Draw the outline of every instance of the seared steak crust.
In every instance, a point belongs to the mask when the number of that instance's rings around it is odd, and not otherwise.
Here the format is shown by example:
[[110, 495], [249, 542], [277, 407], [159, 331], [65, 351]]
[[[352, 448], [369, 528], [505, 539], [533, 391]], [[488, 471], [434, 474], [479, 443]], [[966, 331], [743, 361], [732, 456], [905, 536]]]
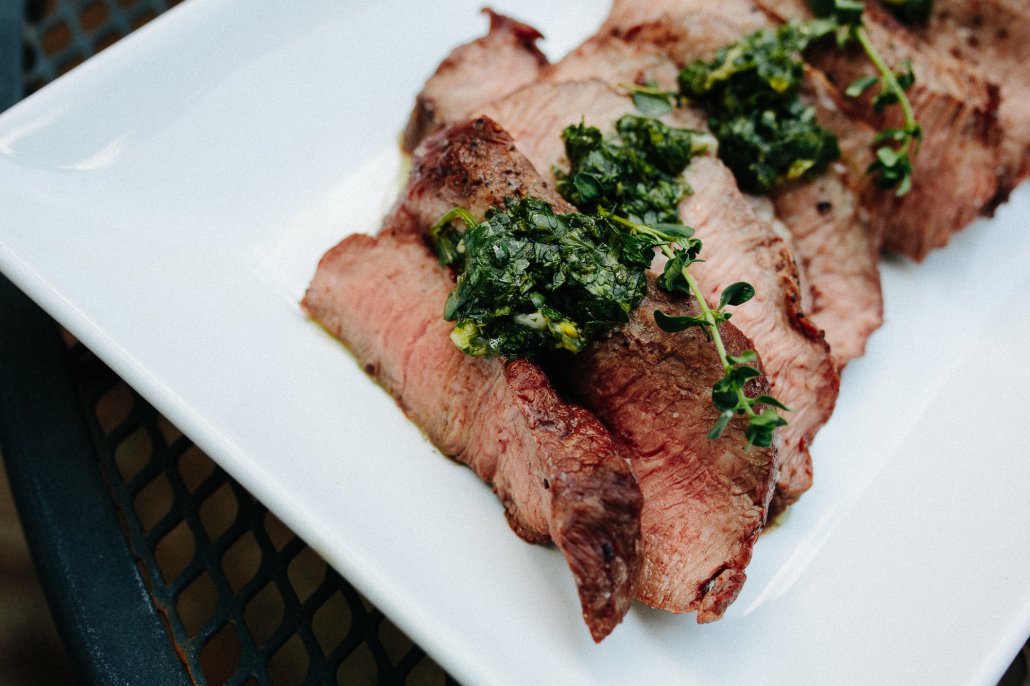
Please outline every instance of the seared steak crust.
[[548, 60], [534, 44], [542, 35], [533, 27], [485, 8], [490, 20], [490, 27], [487, 35], [455, 49], [439, 66], [418, 96], [404, 133], [402, 144], [406, 151], [411, 152], [425, 136], [447, 123], [470, 115], [477, 106], [500, 97], [536, 80]]
[[[630, 322], [609, 332], [574, 359], [569, 376], [574, 394], [608, 426], [628, 458], [645, 497], [641, 519], [644, 550], [638, 597], [652, 606], [676, 612], [696, 611], [699, 623], [718, 619], [739, 592], [754, 544], [763, 527], [775, 481], [776, 449], [746, 448], [743, 420], [733, 420], [720, 440], [712, 441], [705, 436], [720, 414], [711, 404], [711, 387], [723, 374], [719, 356], [702, 331], [695, 329], [673, 334], [662, 332], [652, 315], [656, 308], [674, 315], [699, 315], [696, 303], [657, 289], [652, 278], [648, 297], [631, 315]], [[719, 330], [730, 354], [739, 354], [752, 347], [751, 341], [729, 322]], [[768, 381], [762, 376], [747, 391], [754, 394], [768, 392]]]
[[438, 221], [443, 214], [457, 206], [465, 207], [481, 218], [487, 208], [503, 205], [505, 197], [517, 198], [529, 195], [546, 199], [555, 206], [556, 211], [567, 212], [573, 210], [536, 171], [532, 164], [516, 148], [512, 137], [489, 117], [482, 116], [471, 120], [455, 122], [427, 137], [412, 156], [412, 167], [406, 186], [386, 221], [387, 225], [415, 233], [421, 233]]
[[357, 234], [347, 238], [324, 255], [302, 304], [306, 311], [349, 346], [366, 371], [396, 398], [399, 405], [441, 451], [470, 466], [499, 495], [512, 528], [528, 542], [554, 541], [564, 554], [576, 581], [584, 616], [593, 638], [598, 642], [619, 623], [630, 606], [639, 565], [641, 493], [624, 459], [618, 453], [609, 433], [591, 413], [560, 400], [541, 370], [530, 362], [466, 357], [449, 341], [450, 324], [441, 318], [442, 306], [454, 282], [448, 272], [437, 264], [418, 237], [386, 231], [377, 238]]

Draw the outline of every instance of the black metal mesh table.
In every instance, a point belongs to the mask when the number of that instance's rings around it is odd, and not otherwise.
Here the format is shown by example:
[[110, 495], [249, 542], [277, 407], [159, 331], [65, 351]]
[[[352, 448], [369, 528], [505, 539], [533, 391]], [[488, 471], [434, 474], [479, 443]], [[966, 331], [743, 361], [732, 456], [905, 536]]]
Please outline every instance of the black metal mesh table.
[[[0, 433], [24, 525], [60, 630], [85, 681], [96, 683], [191, 683], [268, 684], [295, 683], [454, 683], [442, 670], [299, 539], [89, 351], [60, 330], [37, 308], [0, 276], [0, 321], [10, 334], [0, 338]], [[29, 94], [169, 8], [180, 0], [29, 0], [22, 25], [22, 93]], [[1028, 643], [1001, 682], [1006, 686], [1030, 686]]]

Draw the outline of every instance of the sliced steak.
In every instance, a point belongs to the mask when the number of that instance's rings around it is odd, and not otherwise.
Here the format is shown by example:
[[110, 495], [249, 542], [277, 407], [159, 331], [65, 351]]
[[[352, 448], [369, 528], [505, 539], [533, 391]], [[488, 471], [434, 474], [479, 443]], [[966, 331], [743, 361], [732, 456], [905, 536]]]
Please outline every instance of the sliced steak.
[[[657, 327], [653, 315], [655, 308], [674, 315], [699, 315], [696, 302], [672, 296], [654, 287], [653, 278], [648, 298], [631, 315], [630, 323], [615, 329], [574, 358], [569, 375], [574, 393], [610, 428], [629, 460], [645, 497], [641, 518], [644, 554], [638, 597], [652, 606], [676, 612], [697, 611], [698, 623], [717, 620], [739, 593], [754, 544], [763, 528], [775, 482], [775, 449], [746, 448], [743, 421], [734, 420], [719, 440], [708, 440], [706, 433], [719, 417], [711, 401], [711, 386], [723, 375], [719, 356], [702, 331], [694, 329], [670, 335]], [[731, 355], [753, 348], [751, 341], [729, 322], [721, 326], [721, 335]], [[764, 377], [747, 390], [751, 394], [767, 393], [768, 385]]]
[[[632, 102], [624, 93], [602, 80], [594, 79], [556, 83], [544, 82], [533, 84], [482, 108], [483, 114], [494, 120], [512, 136], [518, 149], [542, 175], [553, 177], [553, 170], [558, 167], [567, 167], [561, 133], [565, 127], [582, 121], [609, 133], [620, 116], [636, 112]], [[671, 125], [699, 130], [705, 129], [704, 117], [698, 110], [680, 109], [664, 120]]]
[[672, 62], [661, 48], [645, 41], [627, 41], [618, 36], [602, 31], [587, 40], [565, 56], [558, 62], [548, 66], [542, 73], [541, 80], [556, 82], [601, 79], [615, 87], [627, 84], [643, 84], [653, 81], [663, 88], [673, 90], [677, 88], [678, 67]]
[[[767, 217], [774, 225], [778, 219], [790, 233], [786, 238], [798, 263], [803, 308], [815, 326], [824, 330], [838, 368], [863, 353], [868, 336], [882, 324], [882, 296], [879, 279], [878, 256], [886, 195], [870, 185], [864, 171], [871, 160], [868, 149], [874, 133], [868, 125], [843, 115], [831, 91], [835, 90], [817, 69], [807, 68], [802, 98], [816, 107], [821, 117], [833, 120], [831, 128], [841, 140], [845, 163], [831, 166], [810, 183], [794, 183], [771, 193], [776, 217]], [[568, 73], [576, 76], [599, 78], [611, 84], [653, 79], [666, 89], [677, 89], [676, 77], [679, 67], [705, 57], [749, 32], [776, 25], [749, 0], [726, 0], [713, 11], [709, 3], [679, 0], [675, 3], [648, 4], [616, 2], [606, 25], [612, 29], [598, 34], [544, 72], [548, 79]], [[662, 18], [633, 26], [626, 23], [649, 19], [664, 11]]]
[[935, 0], [929, 21], [924, 25], [912, 25], [908, 28], [931, 48], [950, 54], [965, 65], [976, 69], [983, 79], [997, 83], [1002, 93], [998, 113], [1003, 135], [1003, 169], [997, 200], [1004, 200], [1010, 190], [1030, 173], [1030, 71], [1027, 67], [1030, 62], [1030, 7], [1025, 0]]
[[[768, 20], [763, 11], [750, 0], [654, 0], [646, 3], [635, 0], [613, 0], [612, 7], [599, 32], [623, 35], [637, 27], [655, 22], [657, 27], [666, 22], [676, 25], [675, 31], [688, 31], [700, 54], [708, 54], [725, 45], [726, 27], [731, 27], [737, 37], [761, 28], [767, 24]], [[696, 22], [686, 21], [694, 14], [703, 15], [706, 19]], [[723, 26], [713, 26], [708, 22], [719, 21]]]
[[[680, 205], [681, 216], [685, 224], [693, 226], [704, 244], [703, 262], [692, 269], [708, 300], [717, 301], [722, 290], [736, 281], [748, 281], [756, 288], [757, 297], [734, 311], [733, 323], [754, 340], [769, 372], [773, 393], [793, 410], [782, 433], [781, 464], [774, 507], [780, 509], [794, 502], [811, 484], [811, 459], [808, 445], [832, 412], [839, 389], [839, 377], [822, 332], [809, 321], [800, 307], [801, 295], [797, 266], [786, 242], [755, 211], [738, 189], [730, 171], [714, 156], [697, 157], [687, 169], [685, 179], [694, 191]], [[633, 110], [631, 100], [599, 81], [532, 85], [487, 107], [487, 113], [512, 134], [518, 147], [539, 170], [559, 165], [564, 155], [559, 133], [567, 125], [581, 120], [608, 131], [619, 116]], [[677, 110], [671, 125], [699, 126], [701, 115], [691, 110]]]
[[442, 215], [458, 205], [479, 213], [479, 218], [490, 207], [503, 205], [505, 197], [515, 198], [530, 195], [549, 200], [558, 212], [566, 212], [572, 209], [537, 172], [523, 154], [517, 150], [511, 136], [489, 117], [482, 116], [469, 120], [459, 120], [427, 137], [412, 156], [412, 168], [405, 187], [386, 221], [387, 225], [413, 233], [421, 233], [438, 221]]
[[[1005, 173], [1001, 155], [1001, 129], [997, 119], [999, 89], [951, 56], [921, 43], [881, 7], [869, 2], [863, 20], [871, 40], [887, 63], [894, 66], [910, 58], [916, 81], [907, 93], [925, 137], [914, 161], [913, 190], [903, 198], [894, 198], [888, 207], [891, 222], [883, 237], [885, 248], [921, 260], [931, 249], [945, 245], [953, 232], [961, 229], [982, 213], [992, 211], [1001, 185], [999, 179]], [[842, 51], [831, 44], [815, 46], [805, 56], [840, 88], [874, 71], [861, 49], [854, 45]], [[872, 89], [861, 98], [845, 100], [849, 113], [879, 128], [903, 125], [903, 115], [899, 107], [889, 107], [880, 114], [871, 105]], [[759, 4], [782, 19], [808, 15], [806, 0], [758, 0]]]
[[777, 512], [791, 504], [811, 486], [812, 470], [809, 446], [816, 432], [829, 419], [840, 387], [836, 366], [822, 332], [810, 323], [800, 307], [801, 293], [796, 264], [787, 244], [754, 210], [737, 188], [731, 172], [714, 157], [704, 157], [695, 160], [687, 170], [686, 179], [694, 191], [681, 203], [680, 213], [685, 223], [695, 228], [695, 234], [704, 244], [704, 261], [693, 270], [708, 299], [717, 299], [722, 290], [736, 281], [747, 281], [755, 287], [756, 297], [733, 311], [733, 323], [754, 340], [768, 369], [773, 393], [792, 410], [788, 426], [782, 430], [781, 466], [773, 509]]
[[780, 188], [771, 195], [776, 214], [790, 229], [791, 241], [802, 276], [804, 309], [814, 326], [824, 331], [838, 370], [864, 353], [868, 337], [883, 324], [883, 306], [876, 243], [860, 216], [861, 210], [851, 189], [847, 172], [843, 165], [834, 165], [809, 181]]
[[[859, 194], [868, 213], [880, 213], [874, 221], [887, 228], [881, 239], [887, 248], [920, 260], [930, 249], [946, 244], [951, 234], [996, 205], [998, 191], [1005, 191], [998, 178], [1005, 175], [1001, 156], [1001, 132], [996, 117], [998, 90], [949, 55], [920, 46], [915, 38], [877, 6], [869, 4], [864, 18], [870, 35], [889, 64], [897, 64], [907, 57], [913, 61], [917, 84], [908, 92], [924, 132], [924, 141], [915, 163], [914, 186], [910, 194], [898, 199], [890, 191], [878, 193], [886, 199], [874, 199], [871, 194]], [[811, 17], [805, 0], [663, 0], [657, 3], [635, 3], [630, 0], [617, 0], [603, 30], [635, 40], [651, 40], [664, 46], [677, 61], [684, 63], [707, 56], [741, 35], [793, 17]], [[831, 46], [809, 50], [808, 58], [840, 88], [872, 71], [867, 59], [856, 46], [844, 51]], [[868, 93], [864, 99], [841, 99], [850, 117], [866, 122], [877, 128], [899, 125], [899, 108], [890, 108], [882, 116], [871, 107]]]
[[[576, 371], [573, 386], [594, 411], [612, 419], [610, 426], [635, 472], [638, 464], [647, 478], [642, 517], [644, 545], [640, 597], [652, 605], [679, 612], [697, 610], [700, 622], [717, 619], [739, 590], [755, 539], [764, 523], [778, 462], [776, 450], [747, 449], [739, 426], [735, 423], [721, 440], [712, 442], [705, 435], [718, 417], [711, 400], [711, 385], [723, 375], [717, 353], [700, 331], [664, 335], [654, 323], [653, 310], [658, 306], [673, 314], [695, 313], [684, 301], [656, 292], [652, 280], [650, 296], [632, 312], [630, 323], [615, 330], [571, 362]], [[485, 175], [461, 204], [449, 179], [475, 177], [475, 170], [487, 162], [501, 169], [523, 164], [521, 154], [511, 149], [510, 139], [484, 116], [485, 124], [459, 122], [431, 136], [416, 154], [416, 169], [435, 167], [438, 173], [418, 178], [422, 198], [448, 196], [448, 204], [458, 203], [478, 217], [509, 195], [521, 195], [526, 190], [514, 188], [516, 175]], [[540, 197], [563, 209], [572, 209], [548, 187], [542, 187], [536, 171], [524, 171], [523, 186], [540, 190]], [[732, 352], [741, 352], [752, 345], [733, 325], [725, 324], [722, 332]], [[628, 379], [629, 369], [640, 378], [621, 396], [617, 391], [618, 379]], [[568, 380], [570, 364], [553, 365], [552, 376]], [[768, 386], [763, 377], [750, 391], [762, 394]], [[629, 427], [624, 410], [631, 410], [640, 423]], [[649, 446], [663, 445], [661, 456], [656, 457]], [[483, 132], [486, 140], [476, 140], [476, 131]], [[436, 139], [451, 137], [449, 146]], [[640, 432], [651, 432], [648, 441]]]
[[449, 339], [451, 325], [441, 318], [442, 307], [453, 284], [452, 276], [434, 260], [418, 237], [386, 231], [376, 238], [353, 234], [325, 254], [302, 303], [305, 310], [348, 346], [366, 370], [396, 399], [399, 405], [441, 451], [470, 466], [485, 482], [490, 483], [503, 503], [509, 523], [520, 536], [533, 543], [552, 539], [565, 555], [576, 582], [585, 620], [595, 641], [599, 641], [619, 623], [630, 606], [639, 565], [641, 493], [624, 459], [617, 452], [610, 434], [590, 412], [560, 400], [542, 371], [531, 363], [467, 357]]
[[485, 8], [490, 20], [490, 27], [487, 35], [455, 49], [439, 66], [416, 99], [416, 103], [404, 133], [402, 144], [406, 151], [411, 152], [425, 136], [447, 123], [469, 116], [477, 106], [498, 98], [536, 80], [548, 60], [534, 45], [541, 35], [535, 28]]

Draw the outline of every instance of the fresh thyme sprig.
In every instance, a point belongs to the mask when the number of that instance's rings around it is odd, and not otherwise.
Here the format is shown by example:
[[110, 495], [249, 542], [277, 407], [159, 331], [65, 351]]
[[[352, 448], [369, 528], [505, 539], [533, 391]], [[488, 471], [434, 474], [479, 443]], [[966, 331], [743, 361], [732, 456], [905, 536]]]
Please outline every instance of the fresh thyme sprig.
[[758, 359], [756, 351], [748, 350], [738, 355], [728, 354], [719, 327], [732, 316], [726, 307], [741, 305], [754, 297], [755, 289], [747, 282], [736, 282], [726, 287], [721, 294], [718, 308], [710, 308], [699, 286], [689, 271], [690, 265], [700, 261], [701, 241], [693, 236], [693, 230], [681, 224], [642, 225], [617, 215], [607, 215], [632, 235], [649, 237], [667, 258], [666, 266], [658, 281], [660, 287], [670, 292], [691, 294], [698, 304], [701, 316], [672, 316], [660, 310], [654, 312], [655, 321], [662, 330], [672, 333], [699, 326], [717, 350], [724, 373], [723, 377], [713, 385], [712, 394], [713, 405], [720, 411], [720, 417], [707, 434], [712, 441], [720, 438], [728, 424], [735, 416], [746, 416], [745, 438], [750, 446], [769, 447], [773, 440], [775, 428], [787, 425], [786, 421], [775, 409], [790, 410], [772, 395], [748, 396], [745, 391], [746, 383], [762, 374], [754, 364]]
[[911, 103], [906, 92], [915, 82], [911, 63], [905, 59], [893, 70], [884, 60], [870, 38], [862, 19], [864, 2], [857, 0], [810, 0], [811, 9], [819, 16], [832, 17], [840, 26], [837, 35], [838, 47], [854, 41], [861, 47], [879, 74], [858, 78], [845, 89], [845, 96], [858, 97], [878, 83], [879, 89], [872, 99], [873, 108], [880, 113], [889, 105], [896, 104], [901, 106], [904, 116], [904, 124], [900, 127], [888, 127], [878, 132], [874, 139], [875, 159], [867, 169], [867, 173], [872, 174], [878, 187], [885, 189], [895, 189], [895, 196], [903, 197], [912, 189], [913, 159], [917, 154], [923, 135], [922, 128], [916, 119]]
[[[562, 135], [570, 165], [569, 171], [555, 170], [558, 191], [573, 204], [592, 212], [614, 230], [610, 241], [619, 247], [623, 262], [649, 268], [657, 247], [667, 258], [666, 267], [656, 283], [664, 290], [696, 298], [701, 316], [672, 316], [658, 310], [654, 314], [657, 325], [669, 333], [698, 325], [716, 348], [725, 375], [712, 388], [713, 404], [721, 414], [708, 435], [714, 440], [719, 438], [732, 418], [739, 415], [747, 418], [745, 434], [748, 444], [768, 447], [773, 441], [775, 429], [787, 423], [775, 410], [788, 408], [771, 396], [748, 397], [744, 390], [748, 381], [762, 374], [754, 364], [759, 359], [753, 350], [734, 356], [727, 353], [718, 327], [732, 315], [725, 308], [746, 303], [755, 293], [753, 286], [739, 281], [723, 290], [718, 308], [710, 308], [688, 268], [699, 260], [702, 244], [692, 229], [679, 221], [678, 202], [691, 191], [681, 176], [693, 156], [705, 150], [704, 136], [697, 132], [669, 127], [650, 117], [628, 116], [618, 120], [615, 133], [604, 137], [598, 129], [580, 124], [567, 127]], [[654, 84], [632, 87], [638, 109], [659, 113], [670, 110], [677, 96], [661, 90]]]

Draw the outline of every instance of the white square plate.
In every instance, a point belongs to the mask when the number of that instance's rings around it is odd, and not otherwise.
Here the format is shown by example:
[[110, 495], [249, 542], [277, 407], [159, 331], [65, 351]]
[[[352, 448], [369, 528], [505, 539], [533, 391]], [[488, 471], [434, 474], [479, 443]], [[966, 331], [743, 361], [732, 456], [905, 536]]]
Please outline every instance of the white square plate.
[[[1030, 632], [1030, 463], [1023, 425], [1030, 402], [1030, 188], [1020, 188], [993, 220], [976, 223], [920, 265], [891, 260], [883, 266], [887, 324], [871, 340], [868, 355], [846, 369], [837, 413], [815, 443], [815, 486], [783, 522], [759, 541], [744, 592], [722, 622], [700, 627], [692, 619], [637, 607], [603, 644], [594, 646], [582, 624], [570, 575], [555, 549], [523, 544], [507, 527], [498, 501], [471, 472], [441, 457], [338, 344], [305, 319], [297, 304], [322, 252], [350, 231], [373, 231], [399, 183], [397, 140], [420, 84], [453, 45], [484, 32], [476, 0], [440, 3], [192, 0], [0, 116], [0, 268], [166, 414], [459, 678], [467, 683], [993, 683]], [[546, 48], [555, 57], [597, 27], [606, 8], [594, 1], [511, 0], [495, 5], [535, 24], [552, 38]]]

